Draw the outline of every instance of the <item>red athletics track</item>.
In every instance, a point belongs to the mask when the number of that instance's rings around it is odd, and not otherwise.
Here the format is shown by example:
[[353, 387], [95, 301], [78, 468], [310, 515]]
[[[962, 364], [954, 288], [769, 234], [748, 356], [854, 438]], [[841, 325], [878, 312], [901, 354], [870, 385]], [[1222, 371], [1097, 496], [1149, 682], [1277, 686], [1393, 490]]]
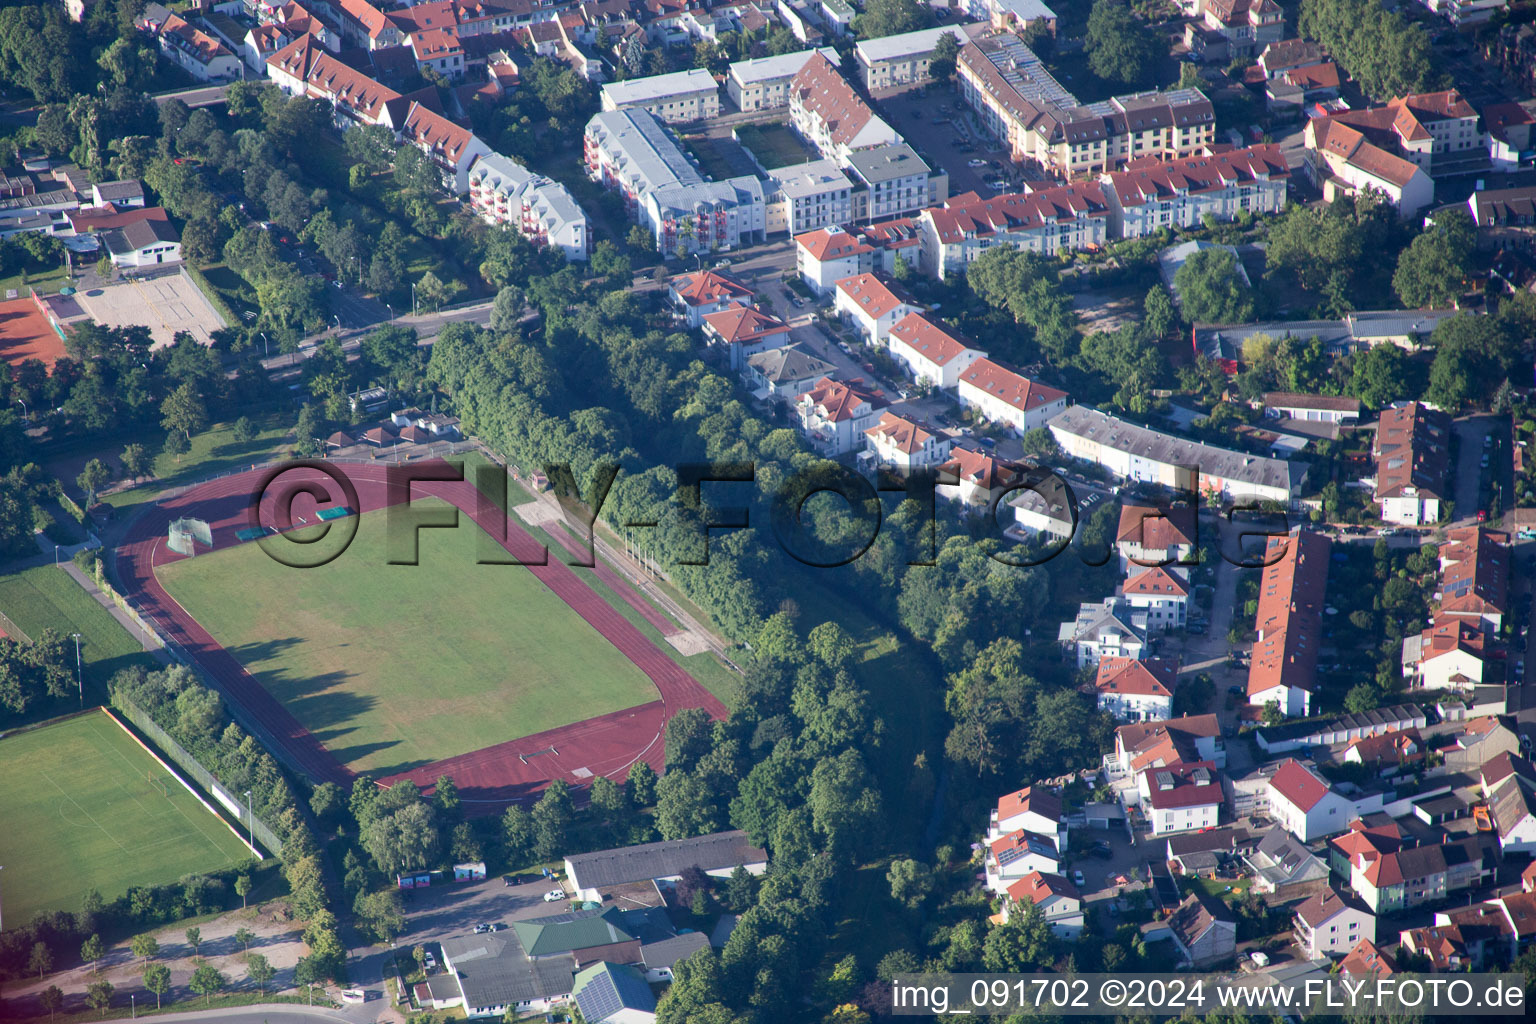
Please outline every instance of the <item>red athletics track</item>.
[[[453, 776], [465, 800], [499, 804], [529, 799], [554, 777], [577, 783], [596, 775], [622, 776], [640, 758], [660, 769], [665, 758], [660, 735], [667, 719], [682, 708], [700, 707], [721, 718], [726, 708], [553, 554], [546, 566], [507, 566], [507, 571], [530, 571], [639, 667], [656, 684], [660, 700], [447, 759], [379, 781], [387, 784], [408, 777], [426, 789], [444, 773]], [[131, 525], [128, 536], [117, 552], [117, 572], [126, 592], [210, 673], [227, 696], [257, 720], [311, 777], [348, 786], [354, 774], [331, 754], [160, 586], [153, 568], [184, 557], [168, 550], [165, 543], [169, 521], [188, 515], [206, 520], [212, 528], [215, 549], [240, 542], [234, 532], [249, 525], [252, 495], [273, 468], [220, 478], [153, 505]], [[538, 558], [539, 545], [494, 506], [482, 510], [479, 493], [469, 481], [413, 483], [412, 496], [434, 495], [451, 502], [495, 537], [501, 519], [510, 522], [503, 548], [522, 560]], [[304, 483], [320, 484], [331, 498], [318, 506], [346, 503], [336, 484], [319, 471], [294, 465], [268, 485], [262, 497], [260, 523], [287, 527], [277, 516], [278, 495]], [[327, 466], [344, 474], [357, 490], [359, 513], [381, 508], [391, 502], [384, 482], [393, 465], [332, 463]], [[313, 519], [316, 499], [300, 493], [292, 502], [292, 516]], [[632, 605], [641, 600], [622, 579], [605, 577], [625, 588], [618, 592]]]

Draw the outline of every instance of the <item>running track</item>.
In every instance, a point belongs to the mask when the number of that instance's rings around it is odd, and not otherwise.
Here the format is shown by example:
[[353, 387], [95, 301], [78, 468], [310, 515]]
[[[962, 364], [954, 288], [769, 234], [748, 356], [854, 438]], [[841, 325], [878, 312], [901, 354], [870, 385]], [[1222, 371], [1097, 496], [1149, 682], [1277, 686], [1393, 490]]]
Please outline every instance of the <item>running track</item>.
[[[597, 775], [622, 777], [637, 759], [663, 768], [662, 730], [668, 718], [683, 708], [701, 707], [719, 719], [727, 712], [719, 701], [552, 553], [546, 565], [508, 566], [507, 571], [529, 571], [640, 668], [655, 683], [660, 700], [450, 758], [380, 780], [386, 786], [407, 777], [428, 790], [440, 775], [452, 775], [465, 800], [496, 806], [532, 799], [554, 777], [577, 785]], [[331, 780], [347, 788], [354, 776], [306, 728], [164, 591], [155, 576], [155, 567], [182, 558], [166, 547], [167, 526], [173, 519], [193, 515], [211, 524], [215, 549], [240, 543], [234, 533], [249, 524], [248, 505], [266, 470], [220, 478], [153, 505], [131, 525], [127, 538], [117, 550], [117, 573], [126, 594], [200, 663], [225, 693], [284, 747], [289, 760], [317, 781]], [[470, 481], [413, 483], [412, 496], [434, 495], [449, 501], [495, 537], [501, 521], [508, 523], [503, 548], [526, 562], [538, 557], [538, 544], [510, 517], [482, 501]], [[322, 502], [301, 493], [292, 502], [292, 516], [312, 519], [316, 508], [345, 502], [335, 483], [316, 470], [297, 466], [286, 470], [264, 491], [259, 522], [284, 527], [277, 514], [279, 495], [303, 484], [319, 484], [331, 498]], [[384, 482], [391, 465], [329, 463], [349, 479], [358, 492], [359, 513], [385, 507], [392, 501]], [[600, 578], [666, 633], [678, 629], [615, 574], [600, 571]]]

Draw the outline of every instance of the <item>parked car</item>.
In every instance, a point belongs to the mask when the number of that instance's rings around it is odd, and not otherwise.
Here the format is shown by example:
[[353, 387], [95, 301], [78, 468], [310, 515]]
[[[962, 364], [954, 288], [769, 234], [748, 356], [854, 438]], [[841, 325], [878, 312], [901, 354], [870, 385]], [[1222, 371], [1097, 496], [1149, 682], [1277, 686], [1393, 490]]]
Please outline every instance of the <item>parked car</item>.
[[792, 297], [788, 300], [793, 308], [803, 308], [804, 304], [802, 300], [797, 297]]
[[424, 964], [425, 970], [429, 972], [435, 970], [437, 965], [433, 952], [427, 951], [424, 958]]
[[987, 161], [978, 158], [974, 158], [967, 161], [967, 166], [973, 168], [983, 167], [987, 166]]
[[1080, 890], [1086, 887], [1086, 880], [1081, 870], [1073, 870], [1073, 880]]
[[477, 924], [473, 930], [474, 934], [483, 934], [490, 931], [490, 926], [486, 924]]
[[561, 901], [567, 898], [566, 892], [562, 889], [557, 889], [546, 892], [543, 897], [543, 901], [547, 903]]
[[498, 932], [506, 928], [505, 924], [498, 922], [492, 923], [488, 926], [488, 931], [492, 933]]
[[1254, 951], [1249, 954], [1251, 960], [1256, 966], [1263, 967], [1268, 966], [1270, 962], [1269, 956], [1262, 951]]

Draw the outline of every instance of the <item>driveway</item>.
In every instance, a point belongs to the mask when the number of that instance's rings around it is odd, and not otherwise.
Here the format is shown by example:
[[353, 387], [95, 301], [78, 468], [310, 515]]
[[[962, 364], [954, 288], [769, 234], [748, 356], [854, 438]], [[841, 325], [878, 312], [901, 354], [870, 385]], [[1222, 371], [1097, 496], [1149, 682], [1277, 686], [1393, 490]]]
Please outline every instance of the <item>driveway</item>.
[[[1477, 512], [1485, 507], [1482, 502], [1482, 483], [1485, 476], [1496, 482], [1506, 499], [1512, 492], [1512, 469], [1509, 426], [1510, 422], [1508, 415], [1489, 414], [1461, 418], [1453, 421], [1452, 430], [1459, 443], [1459, 456], [1455, 464], [1454, 493], [1456, 524], [1475, 523]], [[1490, 466], [1484, 470], [1480, 465], [1484, 453], [1490, 455]], [[1491, 434], [1495, 437], [1489, 448], [1484, 449], [1484, 439]]]

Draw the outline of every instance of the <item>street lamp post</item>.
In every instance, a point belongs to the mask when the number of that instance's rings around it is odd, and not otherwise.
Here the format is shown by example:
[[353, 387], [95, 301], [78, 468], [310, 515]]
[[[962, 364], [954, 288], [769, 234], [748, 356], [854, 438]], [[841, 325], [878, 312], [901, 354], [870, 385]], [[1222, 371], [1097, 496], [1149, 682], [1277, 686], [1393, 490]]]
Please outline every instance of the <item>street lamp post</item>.
[[332, 316], [336, 323], [338, 334], [341, 330], [341, 323], [339, 315]]
[[55, 549], [55, 562], [56, 568], [59, 564], [59, 552], [60, 546], [56, 543], [53, 545]]
[[417, 286], [414, 282], [412, 285], [412, 304], [413, 318], [418, 314], [416, 293], [417, 291]]
[[80, 703], [83, 709], [83, 674], [81, 666], [80, 646], [79, 642], [82, 635], [78, 632], [74, 632], [72, 636], [75, 642], [77, 658], [77, 686]]
[[269, 358], [268, 338], [266, 332], [263, 331], [259, 333], [263, 340], [264, 348], [264, 359]]
[[23, 422], [29, 418], [29, 413], [25, 402], [21, 399], [17, 397], [16, 402], [23, 408]]
[[390, 317], [390, 323], [393, 324], [395, 320], [395, 316], [393, 312], [392, 305], [386, 301], [386, 306], [389, 311]]

